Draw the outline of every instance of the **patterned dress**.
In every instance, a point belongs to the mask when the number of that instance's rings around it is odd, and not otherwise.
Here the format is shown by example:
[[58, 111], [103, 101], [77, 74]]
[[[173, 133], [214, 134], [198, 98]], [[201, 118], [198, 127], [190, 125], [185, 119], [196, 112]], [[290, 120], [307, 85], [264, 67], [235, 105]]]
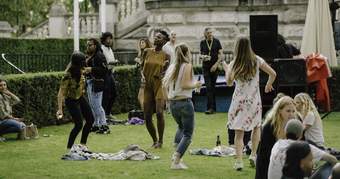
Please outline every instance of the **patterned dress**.
[[[262, 111], [262, 107], [260, 94], [259, 83], [259, 66], [265, 62], [260, 56], [256, 56], [257, 61], [256, 70], [256, 74], [251, 80], [244, 82], [238, 80], [234, 80], [236, 84], [228, 114], [228, 121], [227, 126], [229, 129], [238, 130], [248, 131], [252, 130], [257, 126], [261, 125]], [[231, 63], [230, 68], [233, 67]]]

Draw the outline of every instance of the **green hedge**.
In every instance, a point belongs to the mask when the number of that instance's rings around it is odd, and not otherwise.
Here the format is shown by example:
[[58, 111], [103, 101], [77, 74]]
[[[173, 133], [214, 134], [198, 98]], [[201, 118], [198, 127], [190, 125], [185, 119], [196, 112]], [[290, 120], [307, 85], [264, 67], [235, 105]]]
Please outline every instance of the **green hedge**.
[[[0, 38], [0, 52], [2, 53], [6, 53], [11, 54], [9, 53], [20, 54], [71, 54], [73, 51], [73, 39], [27, 39], [5, 38]], [[83, 51], [86, 49], [86, 40], [84, 39], [80, 39], [80, 50]]]
[[[64, 72], [53, 72], [51, 73], [37, 73], [21, 75], [10, 75], [4, 76], [8, 83], [9, 89], [19, 96], [23, 101], [15, 107], [15, 112], [17, 116], [23, 117], [27, 120], [35, 123], [41, 126], [56, 124], [55, 115], [57, 107], [57, 93], [59, 85], [59, 82]], [[118, 95], [114, 104], [113, 113], [118, 113], [127, 112], [133, 109], [139, 108], [137, 97], [138, 91], [140, 84], [140, 75], [137, 69], [133, 66], [122, 66], [116, 68], [116, 72], [115, 75], [117, 83], [117, 91]], [[329, 80], [332, 102], [332, 110], [336, 111], [340, 111], [340, 67], [332, 68], [333, 78]], [[195, 73], [201, 72], [200, 67], [195, 67]]]
[[[64, 73], [62, 72], [53, 72], [49, 73], [36, 73], [21, 75], [10, 75], [4, 76], [8, 84], [8, 88], [20, 98], [22, 102], [14, 107], [14, 112], [16, 116], [24, 117], [27, 122], [33, 122], [40, 126], [52, 125], [56, 123], [55, 113], [57, 108], [57, 96], [60, 80]], [[122, 113], [139, 107], [137, 97], [140, 80], [139, 74], [133, 66], [123, 66], [116, 68], [117, 91], [118, 93], [113, 109], [113, 113]]]

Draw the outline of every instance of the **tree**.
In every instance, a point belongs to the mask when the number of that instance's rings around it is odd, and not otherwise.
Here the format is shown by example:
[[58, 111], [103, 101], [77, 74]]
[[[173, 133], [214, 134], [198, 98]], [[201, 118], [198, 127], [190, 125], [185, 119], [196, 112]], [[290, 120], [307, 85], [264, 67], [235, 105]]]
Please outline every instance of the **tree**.
[[[34, 27], [47, 19], [48, 19], [48, 15], [51, 5], [56, 1], [61, 1], [59, 0], [0, 0], [0, 21], [8, 21], [12, 27], [16, 27], [17, 31], [17, 34], [23, 33], [27, 27]], [[84, 0], [80, 5], [80, 11], [85, 13], [85, 9], [91, 12], [91, 3], [89, 3], [89, 0]], [[72, 13], [73, 9], [73, 0], [66, 0], [62, 1], [65, 5], [68, 12]]]
[[9, 22], [12, 26], [17, 27], [19, 33], [24, 31], [25, 29], [23, 28], [30, 26], [35, 26], [37, 25], [47, 18], [47, 15], [50, 7], [54, 0], [43, 0], [45, 1], [37, 0], [13, 0], [9, 1], [5, 0], [1, 0], [0, 3], [0, 8], [2, 12], [0, 15], [0, 20], [4, 20]]

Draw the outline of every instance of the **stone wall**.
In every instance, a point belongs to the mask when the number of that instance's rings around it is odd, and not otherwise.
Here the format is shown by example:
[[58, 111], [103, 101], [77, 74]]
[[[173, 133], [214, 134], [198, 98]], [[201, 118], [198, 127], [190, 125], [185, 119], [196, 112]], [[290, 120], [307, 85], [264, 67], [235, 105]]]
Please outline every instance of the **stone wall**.
[[200, 0], [192, 1], [160, 0], [145, 0], [146, 9], [151, 12], [147, 20], [147, 24], [150, 25], [147, 36], [151, 37], [155, 29], [159, 28], [163, 28], [169, 31], [175, 31], [177, 34], [178, 41], [185, 42], [189, 44], [197, 52], [199, 48], [199, 42], [203, 37], [203, 30], [207, 27], [211, 27], [215, 29], [214, 36], [221, 40], [224, 50], [233, 50], [234, 42], [238, 35], [249, 35], [249, 15], [278, 15], [279, 26], [278, 29], [279, 33], [286, 37], [288, 41], [300, 46], [307, 7], [307, 0], [297, 0], [293, 1], [285, 0], [248, 0], [248, 4], [239, 4], [243, 2], [236, 0]]

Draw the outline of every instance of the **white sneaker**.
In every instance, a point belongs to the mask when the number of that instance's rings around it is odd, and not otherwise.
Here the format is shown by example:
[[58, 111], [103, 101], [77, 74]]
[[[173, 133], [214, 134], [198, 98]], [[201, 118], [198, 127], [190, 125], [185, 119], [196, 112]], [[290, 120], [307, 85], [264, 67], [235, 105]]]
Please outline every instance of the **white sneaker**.
[[238, 171], [241, 171], [242, 170], [244, 166], [242, 161], [238, 161], [234, 163], [234, 169]]
[[174, 162], [173, 161], [170, 168], [174, 170], [184, 170], [189, 168], [182, 162], [177, 163], [177, 164]]
[[254, 168], [255, 166], [256, 168], [256, 156], [254, 156], [250, 155], [249, 158], [250, 166]]

